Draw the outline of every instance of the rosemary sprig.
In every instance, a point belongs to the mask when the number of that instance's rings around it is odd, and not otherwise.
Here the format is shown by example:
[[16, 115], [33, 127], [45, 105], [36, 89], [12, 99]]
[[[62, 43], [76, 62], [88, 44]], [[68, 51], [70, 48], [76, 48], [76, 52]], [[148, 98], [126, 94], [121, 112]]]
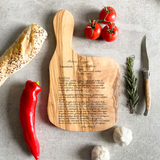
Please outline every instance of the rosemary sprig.
[[130, 107], [130, 112], [133, 114], [135, 112], [135, 108], [138, 102], [139, 97], [137, 89], [137, 79], [134, 73], [133, 64], [135, 57], [131, 57], [127, 58], [127, 75], [125, 77], [126, 81], [126, 85], [128, 96], [128, 104]]

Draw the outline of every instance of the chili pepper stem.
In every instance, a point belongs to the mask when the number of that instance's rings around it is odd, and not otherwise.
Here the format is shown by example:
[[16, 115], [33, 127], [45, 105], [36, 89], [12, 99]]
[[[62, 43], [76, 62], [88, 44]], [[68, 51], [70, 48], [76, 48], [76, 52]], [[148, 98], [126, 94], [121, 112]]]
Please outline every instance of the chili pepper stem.
[[39, 81], [37, 81], [36, 82], [39, 86]]

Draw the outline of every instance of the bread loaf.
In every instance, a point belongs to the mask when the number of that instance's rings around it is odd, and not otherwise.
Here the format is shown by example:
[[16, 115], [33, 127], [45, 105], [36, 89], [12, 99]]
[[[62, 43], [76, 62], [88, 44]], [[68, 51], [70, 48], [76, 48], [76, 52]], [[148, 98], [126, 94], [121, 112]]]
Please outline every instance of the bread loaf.
[[45, 40], [47, 36], [47, 32], [41, 27], [36, 24], [31, 24], [25, 29], [17, 39], [5, 52], [0, 58], [0, 86], [3, 84], [8, 77], [17, 71], [18, 71], [21, 69], [28, 63], [37, 55], [41, 48], [43, 43]]

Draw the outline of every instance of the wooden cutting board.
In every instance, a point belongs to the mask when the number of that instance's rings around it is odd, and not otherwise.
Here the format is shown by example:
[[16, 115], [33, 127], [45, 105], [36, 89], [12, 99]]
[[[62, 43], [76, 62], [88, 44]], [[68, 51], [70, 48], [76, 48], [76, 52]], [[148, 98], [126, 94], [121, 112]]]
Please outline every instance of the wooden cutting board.
[[[72, 39], [74, 27], [74, 21], [73, 17], [71, 13], [65, 10], [61, 10], [56, 13], [53, 21], [54, 29], [57, 43], [55, 51], [53, 56], [50, 62], [49, 68], [50, 78], [50, 87], [48, 103], [48, 112], [49, 120], [56, 126], [62, 129], [73, 131], [80, 131], [84, 132], [91, 131], [98, 131], [105, 130], [115, 125], [117, 120], [117, 116], [118, 104], [121, 90], [120, 79], [120, 70], [117, 64], [114, 60], [110, 58], [94, 57], [89, 57], [81, 56], [74, 52], [72, 48]], [[98, 56], [98, 51], [94, 50], [96, 51]]]

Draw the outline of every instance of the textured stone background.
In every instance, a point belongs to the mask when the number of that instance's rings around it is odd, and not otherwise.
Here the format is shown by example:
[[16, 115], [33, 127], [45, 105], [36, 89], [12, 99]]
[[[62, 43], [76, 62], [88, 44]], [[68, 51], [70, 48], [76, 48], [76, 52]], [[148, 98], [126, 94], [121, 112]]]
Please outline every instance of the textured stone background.
[[[22, 31], [31, 23], [37, 23], [46, 29], [49, 35], [40, 52], [25, 68], [11, 76], [0, 89], [0, 160], [12, 159], [17, 160], [32, 160], [34, 159], [30, 153], [23, 139], [22, 131], [19, 120], [19, 101], [21, 93], [24, 87], [24, 83], [29, 79], [35, 81], [39, 80], [42, 87], [42, 91], [39, 95], [39, 99], [36, 112], [36, 131], [41, 147], [41, 151], [40, 160], [91, 160], [90, 155], [91, 151], [95, 145], [103, 145], [107, 147], [110, 152], [111, 160], [159, 160], [160, 154], [160, 93], [160, 89], [158, 84], [160, 79], [159, 71], [160, 65], [160, 44], [159, 40], [160, 36], [160, 0], [136, 0], [132, 1], [126, 0], [103, 0], [99, 1], [87, 0], [61, 0], [57, 1], [53, 0], [4, 0], [0, 2], [0, 55], [2, 55], [5, 51], [15, 40]], [[73, 14], [75, 21], [75, 30], [72, 45], [76, 53], [86, 56], [96, 56], [109, 57], [115, 59], [119, 65], [121, 70], [122, 92], [120, 100], [118, 119], [116, 126], [124, 126], [130, 128], [133, 132], [133, 140], [129, 146], [123, 148], [114, 143], [112, 136], [114, 127], [106, 131], [89, 133], [82, 133], [65, 131], [55, 127], [49, 122], [47, 115], [47, 102], [49, 86], [49, 62], [53, 54], [56, 44], [52, 23], [53, 18], [56, 12], [61, 9], [65, 9], [69, 11]], [[105, 6], [111, 6], [115, 8], [117, 12], [117, 17], [116, 24], [119, 28], [120, 34], [117, 40], [111, 44], [101, 40], [92, 41], [85, 38], [83, 31], [85, 26], [88, 22], [88, 18], [93, 19], [98, 19], [98, 13]], [[131, 115], [126, 104], [126, 99], [124, 78], [126, 57], [133, 55], [137, 56], [134, 64], [135, 71], [138, 78], [138, 83], [140, 98], [139, 104], [137, 110], [138, 114]], [[147, 35], [147, 49], [150, 62], [152, 101], [152, 105], [150, 113], [148, 117], [143, 116], [144, 108], [144, 95], [143, 78], [140, 69], [141, 63], [140, 46], [143, 35]]]

